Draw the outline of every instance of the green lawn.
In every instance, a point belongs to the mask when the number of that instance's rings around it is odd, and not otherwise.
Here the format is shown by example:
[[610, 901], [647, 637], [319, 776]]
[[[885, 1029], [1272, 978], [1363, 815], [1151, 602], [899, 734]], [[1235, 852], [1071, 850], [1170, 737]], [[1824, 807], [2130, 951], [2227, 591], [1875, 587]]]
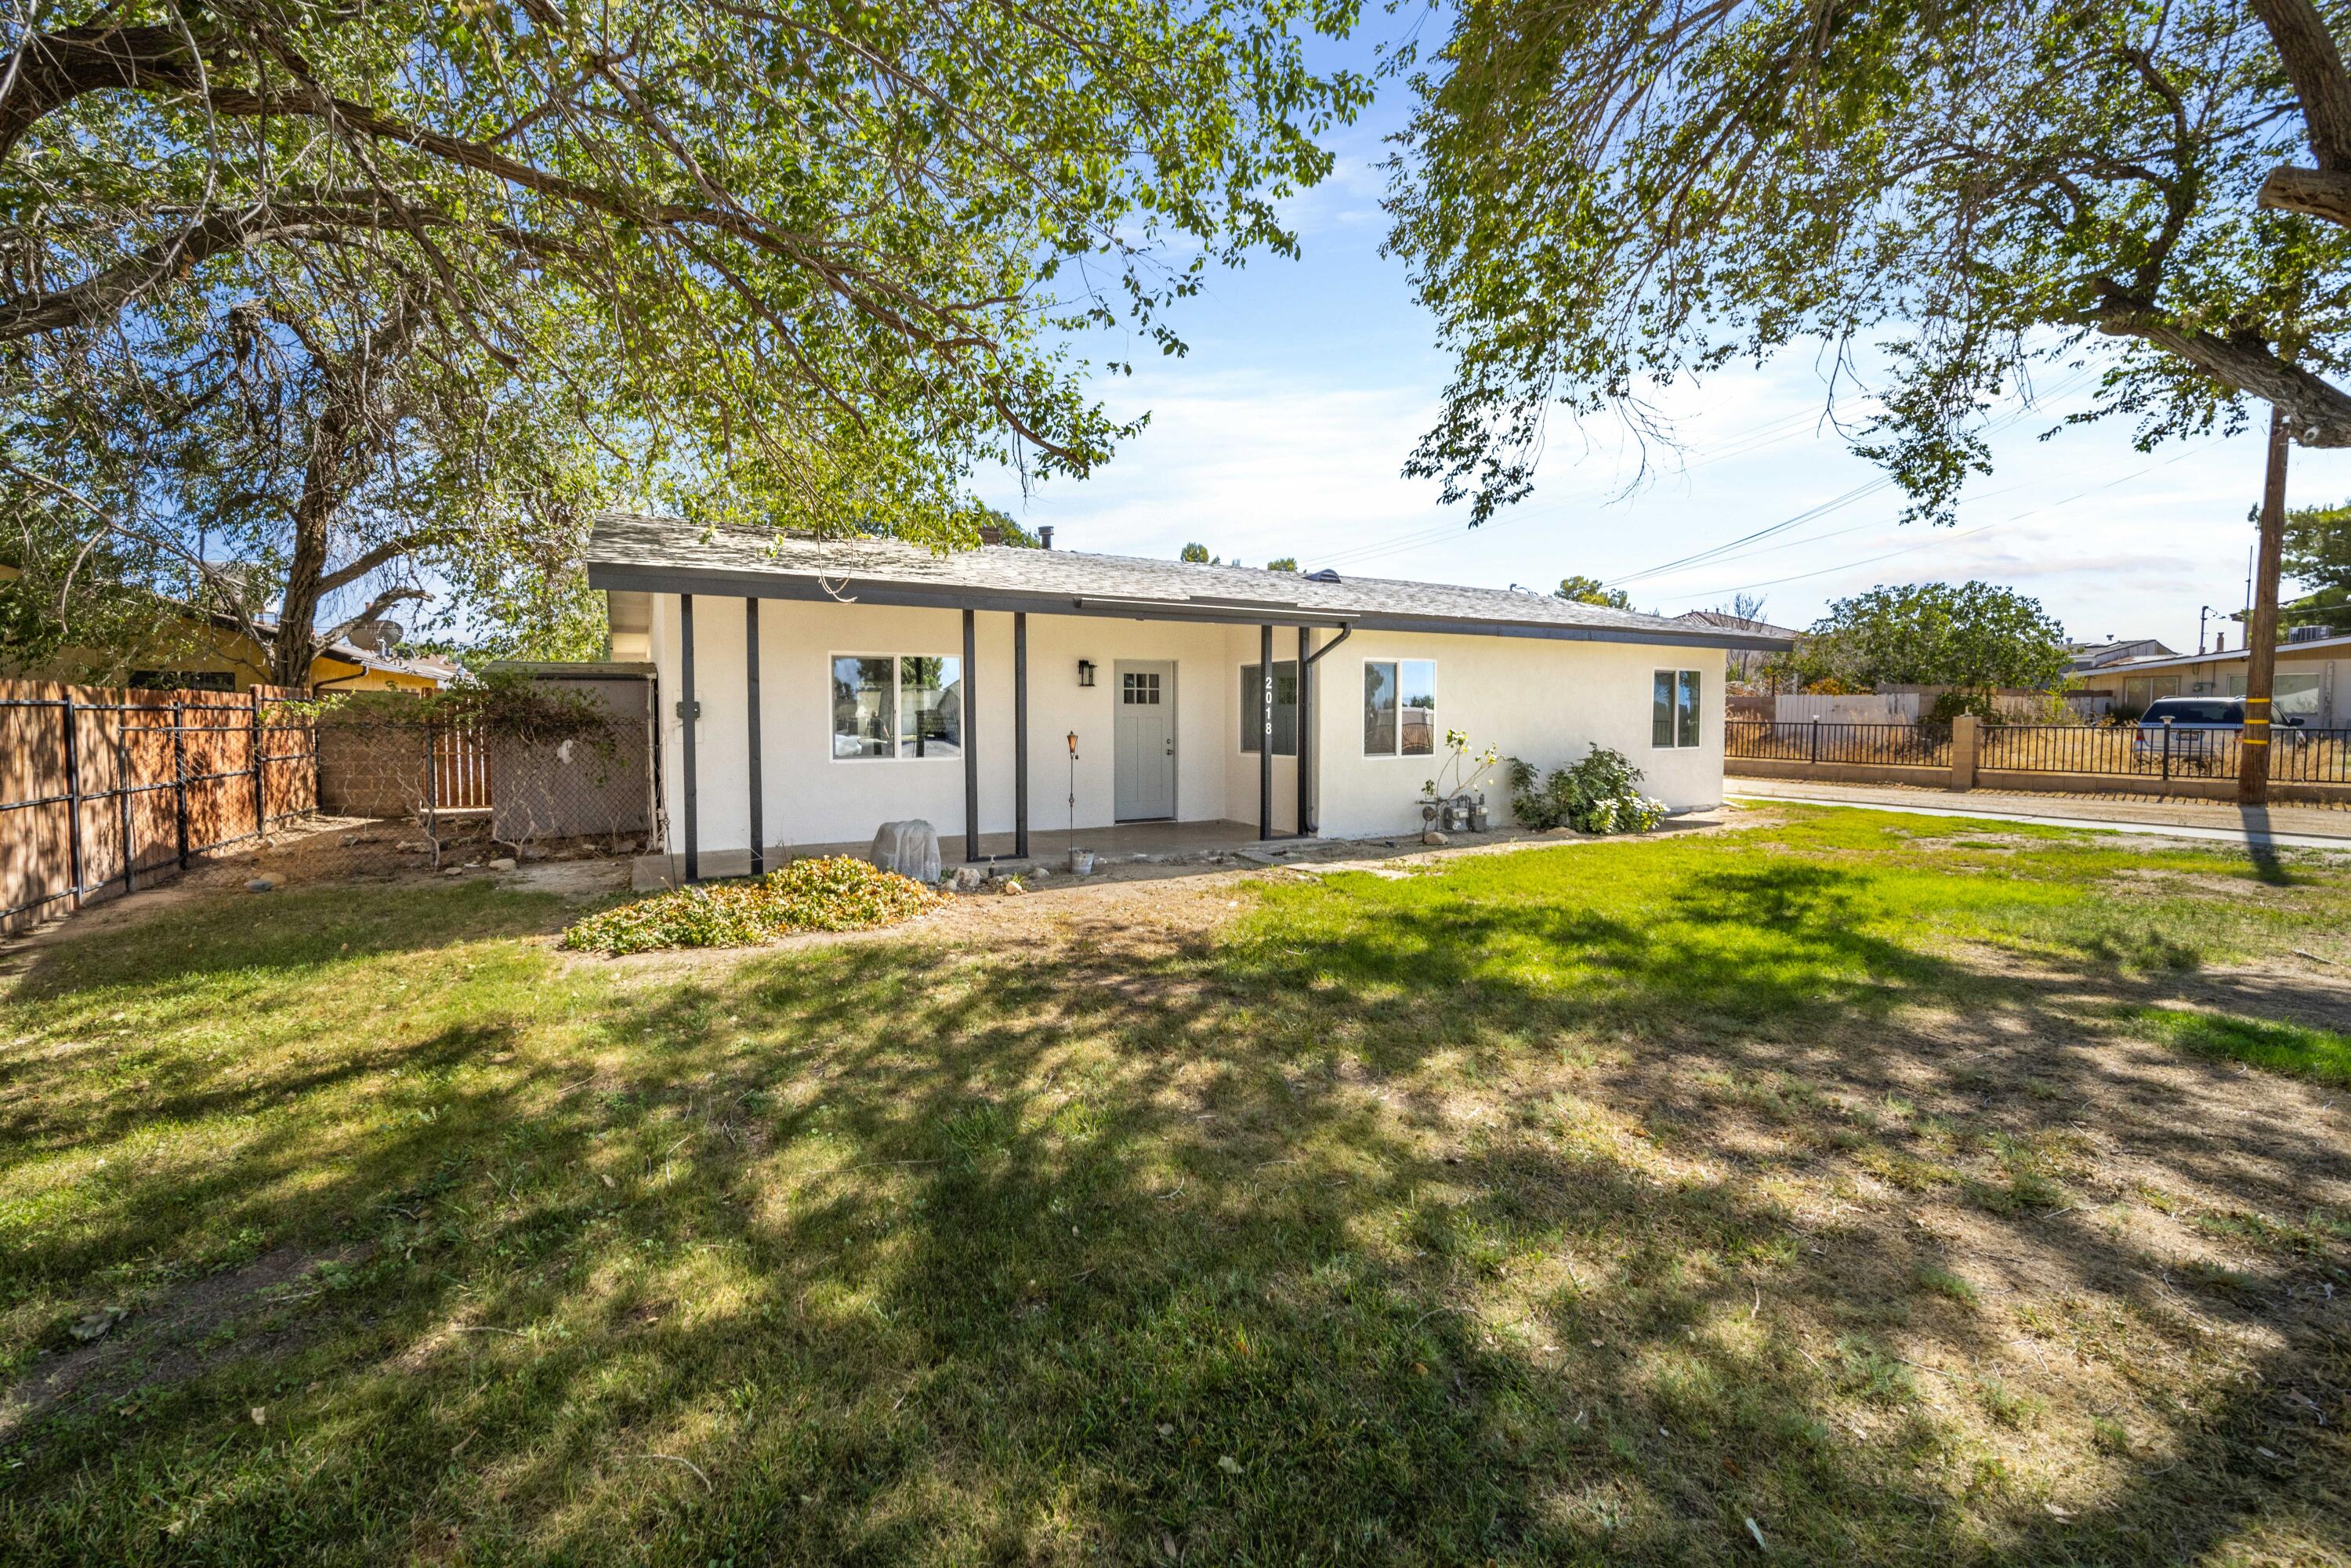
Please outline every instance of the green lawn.
[[0, 1559], [45, 1563], [1699, 1563], [1772, 1561], [1928, 1563], [2351, 1562], [2351, 1117], [2340, 1101], [2351, 1045], [2351, 864], [2119, 850], [2067, 831], [1802, 810], [1746, 831], [1468, 856], [1404, 878], [1278, 873], [1234, 884], [1198, 930], [1145, 941], [1080, 923], [1043, 943], [909, 933], [737, 959], [602, 961], [553, 946], [580, 906], [473, 883], [219, 895], [26, 954], [0, 1001]]

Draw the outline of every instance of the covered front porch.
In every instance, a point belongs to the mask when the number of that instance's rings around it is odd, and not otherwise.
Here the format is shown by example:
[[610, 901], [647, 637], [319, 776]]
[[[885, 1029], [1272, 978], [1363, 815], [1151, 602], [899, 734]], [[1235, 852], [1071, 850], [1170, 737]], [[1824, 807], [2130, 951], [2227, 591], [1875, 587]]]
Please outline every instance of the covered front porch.
[[1073, 818], [1077, 845], [1108, 858], [1196, 853], [1315, 835], [1317, 770], [1311, 718], [1314, 664], [1350, 635], [1345, 616], [1280, 626], [1254, 619], [1251, 606], [1072, 599], [1050, 611], [803, 597], [796, 580], [765, 580], [752, 594], [614, 594], [616, 640], [639, 630], [663, 674], [665, 834], [637, 873], [641, 884], [759, 873], [811, 852], [865, 852], [883, 823], [919, 818], [938, 834], [943, 871], [966, 863], [1064, 865]]

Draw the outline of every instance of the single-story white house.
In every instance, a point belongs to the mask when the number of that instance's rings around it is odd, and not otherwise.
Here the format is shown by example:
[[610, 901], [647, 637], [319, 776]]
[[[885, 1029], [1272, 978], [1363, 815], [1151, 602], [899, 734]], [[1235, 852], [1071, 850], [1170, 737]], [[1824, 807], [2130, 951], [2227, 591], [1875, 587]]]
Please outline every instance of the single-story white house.
[[[590, 584], [608, 593], [612, 658], [652, 663], [657, 674], [659, 784], [671, 875], [692, 879], [778, 864], [794, 849], [865, 844], [883, 821], [920, 817], [936, 827], [945, 856], [1029, 858], [1032, 834], [1080, 831], [1141, 822], [1228, 824], [1233, 837], [1364, 837], [1418, 831], [1421, 788], [1444, 764], [1448, 729], [1546, 768], [1580, 759], [1594, 743], [1624, 750], [1647, 776], [1643, 789], [1681, 810], [1721, 800], [1725, 652], [1782, 646], [1780, 640], [1529, 593], [989, 545], [946, 554], [892, 539], [807, 540], [650, 517], [608, 515], [596, 521], [588, 555]], [[1507, 820], [1507, 791], [1499, 777], [1485, 787], [1498, 820]]]

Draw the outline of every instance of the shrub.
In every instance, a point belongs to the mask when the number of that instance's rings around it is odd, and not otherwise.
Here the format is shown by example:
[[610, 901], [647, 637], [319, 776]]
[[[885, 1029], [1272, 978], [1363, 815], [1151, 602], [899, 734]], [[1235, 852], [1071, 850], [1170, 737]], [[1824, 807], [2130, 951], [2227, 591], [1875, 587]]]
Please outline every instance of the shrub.
[[883, 871], [848, 855], [796, 862], [762, 878], [690, 885], [635, 901], [583, 918], [564, 932], [563, 946], [615, 955], [673, 947], [700, 947], [757, 945], [793, 932], [869, 929], [895, 924], [935, 908], [943, 896], [898, 873]]
[[1521, 759], [1510, 758], [1509, 775], [1513, 810], [1521, 824], [1540, 831], [1564, 825], [1590, 833], [1650, 831], [1667, 813], [1664, 802], [1640, 794], [1635, 787], [1645, 776], [1621, 752], [1594, 745], [1584, 759], [1544, 776]]

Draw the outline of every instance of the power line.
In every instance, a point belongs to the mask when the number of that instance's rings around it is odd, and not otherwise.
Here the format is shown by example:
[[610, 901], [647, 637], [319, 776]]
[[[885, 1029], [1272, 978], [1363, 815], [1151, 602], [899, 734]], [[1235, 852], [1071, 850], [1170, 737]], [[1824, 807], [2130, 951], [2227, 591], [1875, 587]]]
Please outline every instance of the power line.
[[[1837, 404], [1825, 410], [1778, 416], [1729, 435], [1721, 447], [1711, 450], [1682, 465], [1683, 471], [1744, 455], [1773, 445], [1836, 412]], [[1448, 521], [1321, 557], [1322, 565], [1340, 566], [1406, 551], [1464, 533], [1463, 525]], [[1538, 519], [1554, 515], [1563, 502], [1543, 510], [1515, 511], [1482, 525], [1489, 531], [1510, 523]], [[1860, 398], [1844, 399], [1843, 409], [1849, 413]], [[1582, 498], [1590, 499], [1603, 493], [1591, 492]]]
[[[1608, 580], [1609, 588], [1624, 587], [1692, 566], [1721, 559], [1744, 545], [1772, 537], [1893, 486], [1894, 477], [1882, 475], [1862, 486], [1774, 524], [1663, 564], [1615, 576]], [[2035, 401], [2026, 402], [1986, 423], [1986, 434], [2006, 429], [2034, 412], [2035, 407], [2069, 394], [2088, 379], [2089, 371], [2079, 371], [2064, 379]]]
[[2221, 443], [2216, 439], [2158, 462], [2147, 465], [2114, 479], [2002, 519], [1932, 538], [1890, 551], [1779, 579], [1667, 597], [1679, 600], [1715, 599], [1852, 570], [1958, 539], [1984, 533], [2072, 503], [2208, 451]]

